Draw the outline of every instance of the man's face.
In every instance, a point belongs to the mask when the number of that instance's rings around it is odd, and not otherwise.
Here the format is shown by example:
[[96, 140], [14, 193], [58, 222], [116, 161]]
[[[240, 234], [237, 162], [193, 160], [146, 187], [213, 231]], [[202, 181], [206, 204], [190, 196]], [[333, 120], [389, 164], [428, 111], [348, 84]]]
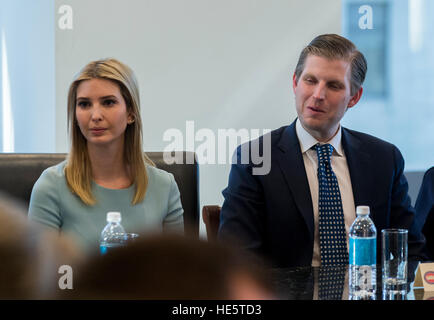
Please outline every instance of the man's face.
[[344, 60], [332, 60], [319, 56], [309, 55], [306, 59], [304, 69], [297, 82], [295, 75], [293, 77], [293, 88], [296, 100], [296, 108], [298, 116], [303, 127], [314, 137], [320, 141], [327, 141], [335, 135], [339, 127], [339, 124], [347, 109], [353, 107], [359, 100], [363, 91], [362, 88], [353, 96], [351, 96], [350, 89], [351, 70], [350, 63]]

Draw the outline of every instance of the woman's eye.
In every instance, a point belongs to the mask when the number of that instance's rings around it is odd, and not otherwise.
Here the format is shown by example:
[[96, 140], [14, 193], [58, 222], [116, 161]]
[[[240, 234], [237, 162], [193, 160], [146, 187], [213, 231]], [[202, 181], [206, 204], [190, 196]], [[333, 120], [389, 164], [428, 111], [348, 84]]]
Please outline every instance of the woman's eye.
[[90, 105], [89, 102], [85, 101], [80, 101], [77, 103], [77, 107], [78, 106], [81, 108], [85, 108], [89, 106]]
[[106, 99], [108, 100], [104, 100], [103, 104], [107, 106], [111, 106], [115, 104], [116, 102], [115, 100], [111, 99]]

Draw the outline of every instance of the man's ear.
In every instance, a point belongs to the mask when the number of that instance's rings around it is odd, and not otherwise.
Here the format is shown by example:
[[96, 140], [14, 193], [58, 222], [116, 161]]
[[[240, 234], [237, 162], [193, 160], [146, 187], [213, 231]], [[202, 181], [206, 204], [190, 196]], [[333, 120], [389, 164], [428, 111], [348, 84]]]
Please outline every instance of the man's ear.
[[296, 75], [294, 72], [293, 77], [293, 91], [295, 95], [296, 86], [297, 88], [297, 82]]
[[362, 95], [363, 91], [363, 87], [360, 87], [360, 88], [355, 95], [352, 96], [348, 104], [348, 108], [350, 108], [356, 105], [360, 99]]

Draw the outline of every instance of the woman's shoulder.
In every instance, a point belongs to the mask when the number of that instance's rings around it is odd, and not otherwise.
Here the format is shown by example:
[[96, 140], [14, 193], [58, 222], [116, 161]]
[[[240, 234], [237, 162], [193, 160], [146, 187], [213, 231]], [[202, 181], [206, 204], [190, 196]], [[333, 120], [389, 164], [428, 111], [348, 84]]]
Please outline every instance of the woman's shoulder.
[[66, 159], [58, 164], [47, 168], [43, 171], [37, 182], [37, 183], [41, 184], [42, 183], [51, 183], [64, 179], [65, 177], [64, 169], [66, 164]]
[[32, 189], [31, 200], [31, 204], [34, 202], [46, 201], [46, 197], [53, 198], [57, 198], [58, 200], [60, 194], [64, 192], [66, 187], [64, 169], [66, 161], [65, 161], [45, 169], [35, 183]]
[[149, 176], [158, 179], [165, 180], [168, 182], [170, 182], [172, 180], [173, 176], [173, 174], [166, 171], [150, 165], [146, 165], [146, 169]]
[[148, 176], [149, 182], [149, 186], [152, 187], [163, 187], [172, 185], [174, 182], [174, 178], [173, 174], [166, 171], [153, 166], [147, 165], [146, 168]]

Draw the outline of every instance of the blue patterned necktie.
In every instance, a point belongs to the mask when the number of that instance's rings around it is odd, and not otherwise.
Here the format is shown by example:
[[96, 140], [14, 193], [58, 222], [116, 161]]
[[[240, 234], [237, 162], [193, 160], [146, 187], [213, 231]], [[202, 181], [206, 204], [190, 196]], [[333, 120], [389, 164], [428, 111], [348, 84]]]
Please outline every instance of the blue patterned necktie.
[[318, 143], [315, 147], [317, 152], [318, 160], [319, 203], [319, 226], [320, 246], [321, 266], [341, 264], [348, 264], [348, 254], [346, 242], [346, 233], [340, 192], [337, 179], [331, 167], [331, 155], [334, 147], [329, 144], [319, 145]]
[[319, 277], [318, 282], [319, 286], [318, 297], [321, 300], [341, 300], [343, 294], [345, 283], [345, 278], [347, 269], [347, 265], [337, 265], [333, 266], [323, 266], [319, 268]]

